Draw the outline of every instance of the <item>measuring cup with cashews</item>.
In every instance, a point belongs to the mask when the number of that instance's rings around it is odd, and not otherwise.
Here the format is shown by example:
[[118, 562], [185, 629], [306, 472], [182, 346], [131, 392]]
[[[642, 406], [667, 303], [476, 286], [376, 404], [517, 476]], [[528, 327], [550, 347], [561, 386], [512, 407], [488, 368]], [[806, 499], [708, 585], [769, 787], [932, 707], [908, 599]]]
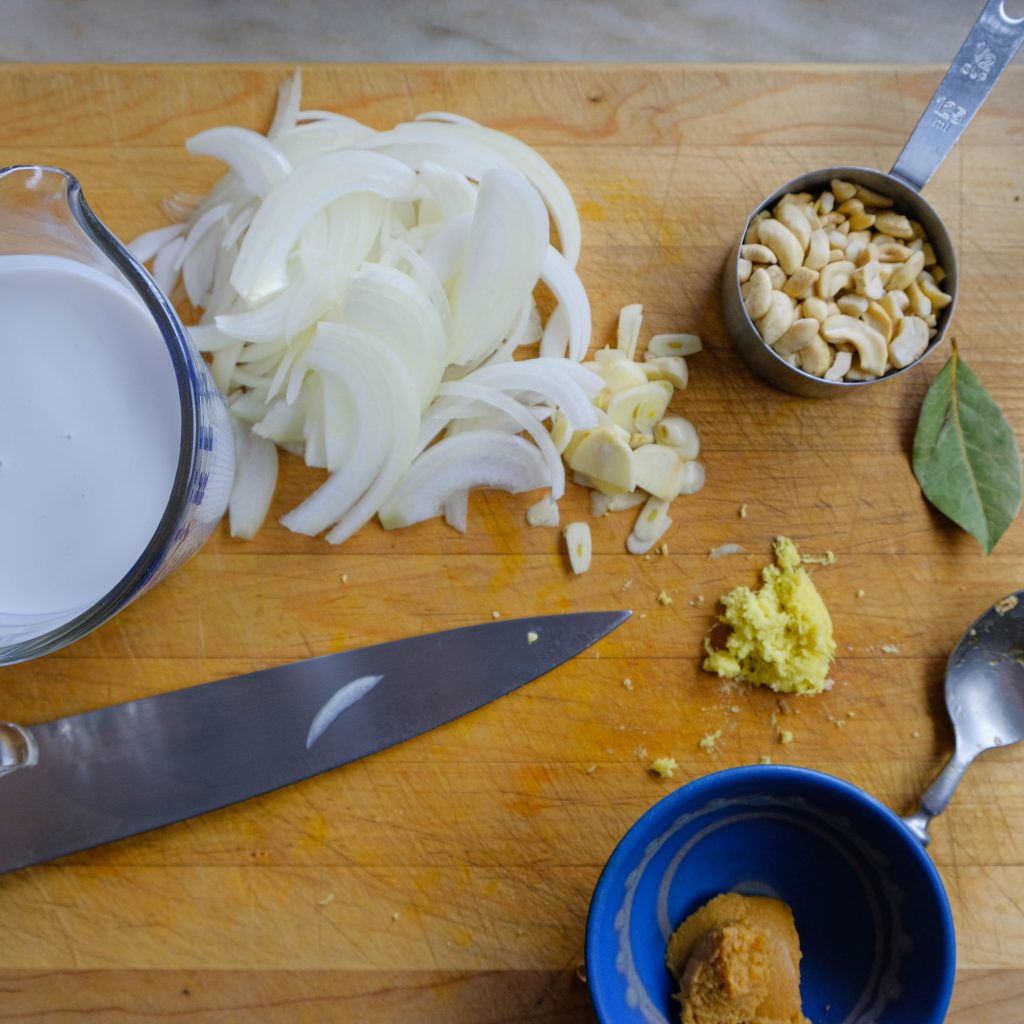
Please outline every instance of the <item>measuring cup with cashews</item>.
[[749, 215], [739, 241], [725, 266], [722, 303], [725, 326], [741, 357], [753, 371], [777, 388], [806, 397], [834, 397], [906, 373], [943, 342], [955, 307], [958, 281], [957, 262], [951, 238], [938, 214], [920, 194], [1024, 41], [1024, 18], [1010, 18], [1002, 0], [989, 0], [889, 173], [857, 166], [830, 167], [802, 175], [773, 192]]

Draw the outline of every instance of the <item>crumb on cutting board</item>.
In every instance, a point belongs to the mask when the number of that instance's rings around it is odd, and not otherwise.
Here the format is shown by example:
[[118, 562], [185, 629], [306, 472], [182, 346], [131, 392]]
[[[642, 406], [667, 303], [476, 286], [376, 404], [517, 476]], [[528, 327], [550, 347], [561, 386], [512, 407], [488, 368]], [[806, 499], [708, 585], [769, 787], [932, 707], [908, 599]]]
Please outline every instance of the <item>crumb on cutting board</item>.
[[662, 778], [668, 778], [673, 776], [675, 771], [678, 767], [677, 761], [671, 757], [664, 756], [654, 759], [649, 766], [648, 771]]
[[714, 748], [718, 740], [721, 738], [722, 730], [720, 729], [705, 734], [698, 742], [699, 749], [710, 750]]

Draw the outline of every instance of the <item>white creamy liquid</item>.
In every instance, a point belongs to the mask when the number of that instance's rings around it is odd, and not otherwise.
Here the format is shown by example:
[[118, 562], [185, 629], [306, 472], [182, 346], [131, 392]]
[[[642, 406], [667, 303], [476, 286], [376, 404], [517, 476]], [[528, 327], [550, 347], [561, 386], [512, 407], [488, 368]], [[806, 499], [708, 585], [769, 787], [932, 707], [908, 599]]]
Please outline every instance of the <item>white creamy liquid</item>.
[[50, 629], [98, 601], [126, 574], [151, 540], [168, 503], [179, 457], [181, 421], [178, 392], [171, 360], [157, 326], [137, 296], [117, 280], [84, 265], [52, 256], [0, 256], [0, 645], [4, 626], [46, 617]]

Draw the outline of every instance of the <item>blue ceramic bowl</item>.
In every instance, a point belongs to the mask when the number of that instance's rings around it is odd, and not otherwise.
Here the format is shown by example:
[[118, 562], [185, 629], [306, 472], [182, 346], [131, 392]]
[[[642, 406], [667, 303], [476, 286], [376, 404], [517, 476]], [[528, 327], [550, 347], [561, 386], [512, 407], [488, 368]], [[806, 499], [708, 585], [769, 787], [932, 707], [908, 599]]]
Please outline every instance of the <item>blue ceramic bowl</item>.
[[942, 1024], [955, 974], [955, 935], [949, 903], [937, 871], [925, 851], [896, 815], [860, 789], [823, 773], [785, 766], [754, 766], [721, 771], [692, 782], [667, 796], [640, 818], [615, 849], [598, 882], [588, 918], [586, 948], [587, 976], [596, 1011], [603, 1024], [665, 1024], [679, 1020], [679, 1003], [671, 998], [676, 986], [663, 961], [669, 935], [682, 920], [710, 898], [727, 891], [779, 897], [792, 907], [803, 952], [801, 986], [804, 1013], [816, 1024]]

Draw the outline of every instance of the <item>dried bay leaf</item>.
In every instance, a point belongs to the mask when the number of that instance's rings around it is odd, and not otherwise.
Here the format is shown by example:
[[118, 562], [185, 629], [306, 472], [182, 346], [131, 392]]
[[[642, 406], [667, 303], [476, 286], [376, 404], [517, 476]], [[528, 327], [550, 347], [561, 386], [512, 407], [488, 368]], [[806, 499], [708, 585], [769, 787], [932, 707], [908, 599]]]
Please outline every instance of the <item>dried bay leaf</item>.
[[1021, 504], [1021, 456], [1017, 441], [1002, 411], [961, 358], [954, 341], [952, 356], [930, 387], [923, 403], [913, 446], [913, 470], [928, 501], [979, 541], [986, 554], [990, 553], [1017, 514]]

